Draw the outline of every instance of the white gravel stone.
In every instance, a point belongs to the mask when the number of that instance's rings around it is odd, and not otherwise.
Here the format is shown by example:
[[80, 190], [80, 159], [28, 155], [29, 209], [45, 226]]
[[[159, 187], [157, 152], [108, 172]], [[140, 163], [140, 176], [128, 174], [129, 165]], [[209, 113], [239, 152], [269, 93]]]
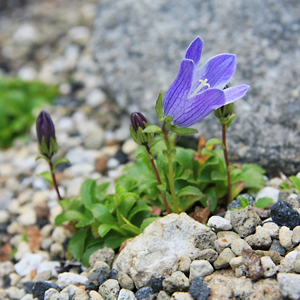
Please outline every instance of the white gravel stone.
[[4, 210], [0, 210], [0, 224], [6, 224], [9, 220], [10, 215], [9, 214], [8, 212]]
[[54, 241], [59, 243], [63, 243], [68, 236], [68, 232], [67, 231], [64, 227], [60, 226], [56, 227], [55, 227], [53, 231], [52, 236]]
[[213, 244], [216, 235], [206, 226], [195, 221], [184, 213], [179, 214], [181, 215], [171, 214], [162, 218], [158, 219], [148, 226], [141, 235], [137, 236], [133, 241], [129, 242], [119, 255], [116, 261], [116, 265], [118, 269], [130, 275], [138, 289], [148, 285], [153, 274], [157, 276], [165, 276], [171, 272], [178, 270], [178, 261], [185, 255], [189, 256], [191, 260], [195, 259], [195, 254], [199, 252], [195, 246], [194, 240], [202, 237], [206, 239], [207, 243]]
[[187, 291], [189, 287], [189, 281], [187, 277], [182, 272], [178, 271], [176, 271], [170, 276], [164, 279], [162, 285], [163, 283], [163, 288], [167, 293], [171, 294], [177, 291]]
[[[97, 292], [92, 290], [92, 291], [89, 292], [91, 300], [104, 300], [104, 298]], [[131, 300], [129, 299], [125, 298], [127, 299], [123, 299], [126, 300]], [[132, 293], [131, 290], [130, 292]], [[132, 300], [134, 300], [133, 298]]]
[[191, 263], [190, 268], [190, 273], [189, 278], [190, 282], [195, 277], [204, 277], [213, 273], [214, 272], [214, 268], [212, 266], [208, 261], [204, 260], [195, 260]]
[[289, 252], [280, 262], [279, 268], [279, 272], [282, 273], [286, 273], [293, 272], [294, 268], [294, 264], [299, 254], [300, 253], [296, 250]]
[[35, 225], [37, 221], [37, 218], [35, 210], [31, 208], [27, 207], [26, 211], [20, 215], [17, 219], [19, 223], [25, 226], [28, 226]]
[[118, 271], [118, 281], [121, 287], [122, 288], [128, 290], [134, 290], [135, 287], [132, 279], [125, 273], [121, 271]]
[[264, 273], [264, 277], [271, 277], [277, 273], [278, 269], [278, 267], [277, 267], [269, 256], [263, 256], [265, 257], [261, 257], [261, 261]]
[[172, 294], [171, 299], [174, 300], [193, 300], [195, 299], [191, 296], [192, 295], [186, 292], [176, 292]]
[[31, 271], [36, 270], [41, 262], [42, 262], [43, 258], [41, 255], [37, 254], [32, 254], [26, 253], [18, 263], [14, 265], [15, 270], [18, 275], [23, 276], [29, 275]]
[[242, 255], [242, 250], [245, 249], [251, 249], [251, 248], [247, 242], [245, 240], [241, 239], [235, 239], [231, 244], [231, 249], [235, 255], [239, 256]]
[[40, 231], [41, 236], [44, 237], [48, 237], [50, 236], [52, 231], [54, 228], [55, 227], [51, 224], [46, 224], [45, 227], [44, 225]]
[[0, 262], [0, 277], [3, 277], [8, 275], [14, 271], [14, 264], [10, 261], [6, 261], [4, 262]]
[[72, 41], [81, 45], [84, 45], [88, 43], [90, 35], [90, 30], [88, 27], [82, 26], [76, 26], [78, 27], [74, 27], [69, 30], [68, 35], [71, 39]]
[[14, 272], [13, 272], [9, 274], [10, 284], [12, 286], [16, 286], [18, 282], [19, 282], [22, 277]]
[[208, 226], [217, 230], [222, 230], [226, 231], [227, 230], [231, 230], [232, 228], [232, 224], [231, 226], [230, 220], [228, 220], [219, 216], [213, 216], [211, 217], [210, 217], [207, 224]]
[[288, 297], [291, 299], [295, 300], [299, 300], [300, 298], [300, 275], [296, 274], [291, 274], [279, 273], [277, 277], [277, 279], [279, 286], [280, 291], [283, 296]]
[[273, 200], [273, 202], [266, 207], [269, 208], [273, 206], [274, 204], [278, 202], [279, 196], [279, 190], [273, 187], [264, 187], [263, 189], [259, 191], [255, 199], [255, 201], [256, 201], [261, 198], [265, 197], [272, 198]]
[[99, 292], [103, 297], [106, 300], [117, 300], [119, 295], [120, 289], [120, 287], [117, 280], [111, 279], [109, 279], [103, 283], [99, 288]]
[[276, 223], [272, 222], [266, 222], [268, 223], [264, 223], [262, 227], [261, 226], [257, 226], [256, 231], [257, 233], [260, 230], [262, 230], [268, 235], [272, 238], [276, 238], [277, 240], [279, 233], [279, 227]]
[[231, 259], [229, 263], [232, 269], [234, 270], [240, 266], [244, 264], [243, 261], [243, 260], [242, 256], [237, 256], [239, 257], [235, 257]]
[[53, 276], [57, 273], [55, 269], [56, 267], [60, 267], [60, 263], [57, 261], [44, 261], [40, 263], [37, 268], [37, 274], [48, 271], [51, 271], [51, 273]]
[[23, 66], [18, 70], [18, 74], [17, 74], [20, 79], [26, 81], [32, 81], [32, 80], [36, 79], [37, 75], [37, 70], [29, 66]]
[[230, 246], [231, 242], [232, 241], [225, 238], [220, 238], [214, 241], [214, 245], [218, 253], [220, 253], [226, 248]]
[[107, 168], [109, 169], [113, 169], [120, 165], [120, 161], [118, 159], [114, 158], [110, 158], [107, 163]]
[[34, 300], [32, 294], [27, 294], [20, 299], [21, 300]]
[[17, 251], [14, 256], [15, 259], [17, 260], [21, 260], [24, 256], [26, 254], [31, 254], [31, 250], [29, 244], [27, 242], [23, 241], [21, 241], [18, 246]]
[[85, 284], [88, 279], [87, 277], [83, 276], [73, 273], [67, 272], [65, 272], [58, 275], [57, 285], [58, 285], [62, 288], [64, 288], [72, 284], [77, 285], [81, 285]]
[[59, 296], [59, 291], [55, 290], [57, 289], [51, 288], [47, 290], [46, 290], [44, 294], [44, 300], [50, 300], [52, 296]]
[[92, 173], [95, 169], [95, 166], [91, 164], [85, 162], [83, 163], [75, 164], [70, 167], [67, 170], [66, 168], [65, 174], [71, 177], [72, 178], [83, 175], [88, 175]]
[[37, 29], [32, 25], [28, 23], [25, 23], [18, 27], [16, 31], [13, 34], [13, 40], [17, 43], [32, 43], [37, 41], [39, 37], [39, 34]]
[[292, 242], [295, 246], [296, 245], [300, 243], [300, 226], [297, 226], [293, 229]]
[[10, 287], [6, 289], [6, 293], [9, 298], [9, 299], [14, 300], [18, 300], [22, 298], [26, 294], [24, 290], [22, 289], [20, 289], [16, 287], [12, 286], [13, 287]]
[[289, 249], [291, 248], [293, 244], [292, 243], [292, 231], [287, 227], [286, 226], [282, 226], [279, 231], [279, 239], [280, 243], [284, 248]]
[[191, 261], [190, 257], [188, 256], [184, 256], [180, 258], [178, 265], [178, 271], [180, 271], [184, 273], [188, 273], [190, 269]]
[[95, 89], [94, 89], [87, 95], [86, 99], [86, 103], [90, 106], [94, 108], [104, 103], [107, 98], [106, 94], [101, 90], [97, 88]]
[[50, 249], [50, 253], [51, 257], [60, 258], [64, 258], [65, 252], [62, 244], [58, 242], [54, 242], [56, 243], [51, 244]]
[[122, 148], [121, 148], [124, 153], [128, 155], [129, 154], [134, 153], [134, 151], [140, 146], [132, 139], [127, 139], [122, 146]]
[[135, 294], [130, 290], [125, 289], [121, 289], [118, 297], [118, 300], [136, 300]]

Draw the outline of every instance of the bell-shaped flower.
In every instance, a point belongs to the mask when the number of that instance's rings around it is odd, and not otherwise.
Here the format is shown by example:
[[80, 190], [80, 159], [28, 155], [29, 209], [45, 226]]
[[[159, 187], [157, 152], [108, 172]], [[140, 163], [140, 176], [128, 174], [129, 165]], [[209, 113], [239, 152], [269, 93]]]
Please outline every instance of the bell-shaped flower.
[[171, 116], [173, 124], [180, 127], [188, 127], [194, 124], [209, 114], [214, 110], [219, 108], [227, 104], [232, 103], [245, 95], [249, 87], [248, 85], [244, 84], [236, 86], [223, 90], [225, 86], [230, 80], [234, 74], [236, 67], [236, 56], [233, 54], [220, 54], [213, 57], [200, 67], [198, 67], [202, 52], [203, 42], [198, 36], [190, 45], [186, 51], [184, 58], [182, 59], [178, 75], [163, 99], [164, 117]]

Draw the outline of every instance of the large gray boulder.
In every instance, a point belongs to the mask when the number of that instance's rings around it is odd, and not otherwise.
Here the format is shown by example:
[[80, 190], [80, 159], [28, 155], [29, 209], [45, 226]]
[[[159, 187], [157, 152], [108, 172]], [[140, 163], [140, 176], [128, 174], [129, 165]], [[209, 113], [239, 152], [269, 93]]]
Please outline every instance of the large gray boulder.
[[[102, 87], [128, 114], [136, 110], [142, 111], [151, 122], [157, 122], [154, 107], [157, 96], [161, 89], [166, 92], [177, 75], [181, 59], [189, 43], [198, 35], [205, 41], [201, 64], [216, 54], [228, 52], [237, 54], [237, 70], [231, 83], [235, 85], [245, 83], [252, 86], [244, 98], [235, 103], [238, 116], [228, 134], [229, 152], [232, 160], [242, 162], [255, 162], [265, 167], [272, 173], [280, 171], [290, 174], [300, 170], [300, 145], [299, 141], [300, 129], [300, 86], [300, 45], [299, 24], [300, 7], [297, 0], [286, 1], [282, 0], [254, 0], [250, 1], [230, 0], [191, 0], [187, 1], [161, 0], [101, 0], [93, 32], [93, 53], [99, 65]], [[195, 126], [207, 139], [221, 136], [220, 126], [213, 113]]]

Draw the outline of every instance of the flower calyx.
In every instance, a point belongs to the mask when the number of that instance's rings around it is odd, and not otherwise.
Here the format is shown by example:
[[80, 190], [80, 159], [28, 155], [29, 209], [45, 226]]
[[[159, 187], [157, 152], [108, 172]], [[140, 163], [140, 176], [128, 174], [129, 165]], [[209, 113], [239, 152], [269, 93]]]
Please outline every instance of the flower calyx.
[[131, 114], [131, 118], [130, 131], [131, 136], [136, 143], [140, 145], [147, 146], [152, 142], [153, 136], [154, 135], [152, 132], [148, 133], [149, 132], [144, 132], [142, 131], [150, 125], [147, 122], [147, 120], [143, 114], [139, 112], [135, 112]]

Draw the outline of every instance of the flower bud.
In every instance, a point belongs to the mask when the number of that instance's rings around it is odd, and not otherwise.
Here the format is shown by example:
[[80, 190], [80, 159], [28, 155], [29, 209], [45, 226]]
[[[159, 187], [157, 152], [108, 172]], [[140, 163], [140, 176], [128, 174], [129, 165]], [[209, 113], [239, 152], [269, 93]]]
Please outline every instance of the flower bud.
[[39, 114], [39, 115], [36, 122], [36, 128], [38, 143], [38, 148], [40, 153], [50, 159], [57, 150], [58, 146], [57, 145], [55, 134], [55, 128], [52, 120], [50, 116], [47, 112], [43, 111]]
[[152, 141], [153, 137], [153, 133], [144, 133], [143, 130], [149, 126], [146, 119], [142, 113], [138, 112], [135, 112], [131, 114], [131, 118], [130, 133], [132, 137], [137, 144], [147, 146]]
[[215, 116], [219, 119], [225, 119], [231, 116], [234, 112], [234, 103], [230, 103], [228, 104], [223, 106], [214, 111]]
[[131, 123], [135, 131], [137, 132], [139, 127], [142, 127], [140, 128], [145, 129], [145, 127], [144, 123], [147, 123], [147, 121], [143, 114], [139, 112], [135, 112], [131, 114]]

